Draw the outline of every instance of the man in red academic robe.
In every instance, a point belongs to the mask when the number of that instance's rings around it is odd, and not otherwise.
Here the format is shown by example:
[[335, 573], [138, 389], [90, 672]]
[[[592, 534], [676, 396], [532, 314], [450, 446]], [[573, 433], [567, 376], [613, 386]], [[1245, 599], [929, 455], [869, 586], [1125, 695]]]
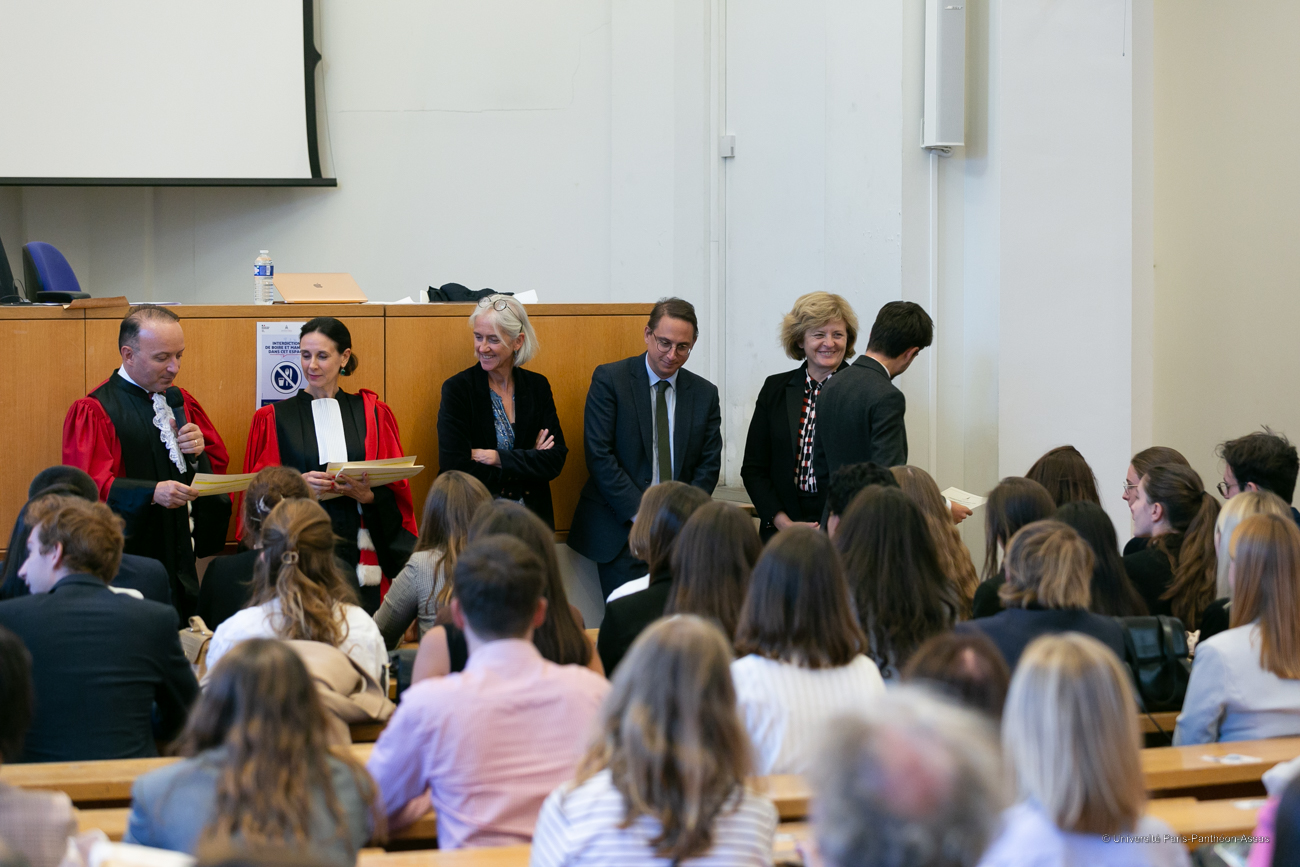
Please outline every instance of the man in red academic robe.
[[179, 317], [165, 307], [142, 305], [123, 318], [118, 336], [122, 366], [86, 397], [73, 402], [63, 427], [63, 463], [84, 469], [95, 480], [101, 499], [125, 521], [125, 552], [155, 558], [165, 566], [172, 585], [172, 598], [183, 620], [193, 613], [198, 591], [195, 558], [219, 553], [224, 547], [231, 506], [228, 495], [198, 497], [190, 485], [196, 472], [225, 474], [228, 463], [227, 449], [204, 410], [190, 394], [173, 385], [185, 346]]

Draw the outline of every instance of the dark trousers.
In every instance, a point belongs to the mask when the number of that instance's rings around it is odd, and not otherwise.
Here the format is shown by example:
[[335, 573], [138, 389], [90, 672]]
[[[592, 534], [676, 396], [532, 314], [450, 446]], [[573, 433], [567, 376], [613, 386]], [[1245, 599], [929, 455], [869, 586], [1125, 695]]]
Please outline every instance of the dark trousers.
[[612, 560], [607, 563], [598, 563], [598, 572], [601, 585], [603, 598], [607, 598], [616, 589], [629, 581], [648, 575], [648, 565], [632, 555], [626, 542], [618, 555]]

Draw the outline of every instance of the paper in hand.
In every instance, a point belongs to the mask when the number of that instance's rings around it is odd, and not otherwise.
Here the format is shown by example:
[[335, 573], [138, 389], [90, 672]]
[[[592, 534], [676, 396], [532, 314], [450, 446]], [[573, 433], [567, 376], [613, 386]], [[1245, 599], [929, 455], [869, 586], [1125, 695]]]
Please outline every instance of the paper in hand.
[[950, 487], [941, 492], [941, 495], [950, 501], [966, 507], [973, 510], [983, 505], [987, 502], [987, 498], [970, 493], [954, 487]]

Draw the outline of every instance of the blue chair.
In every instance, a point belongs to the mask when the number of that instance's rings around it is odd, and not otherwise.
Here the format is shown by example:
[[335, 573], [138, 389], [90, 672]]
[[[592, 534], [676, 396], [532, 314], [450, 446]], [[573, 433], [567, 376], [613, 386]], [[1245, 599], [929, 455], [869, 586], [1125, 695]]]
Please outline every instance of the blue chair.
[[42, 242], [33, 242], [23, 245], [23, 259], [26, 297], [32, 301], [66, 303], [77, 299], [90, 298], [89, 294], [82, 291], [76, 276], [66, 259], [57, 248], [50, 244]]

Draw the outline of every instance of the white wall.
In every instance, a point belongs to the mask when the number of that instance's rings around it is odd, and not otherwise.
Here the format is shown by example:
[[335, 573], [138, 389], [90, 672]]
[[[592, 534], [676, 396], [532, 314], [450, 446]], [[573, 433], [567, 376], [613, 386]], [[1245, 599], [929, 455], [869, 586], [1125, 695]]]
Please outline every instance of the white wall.
[[[975, 0], [968, 5], [968, 145], [934, 164], [919, 147], [924, 17], [922, 0], [822, 0], [780, 5], [721, 0], [476, 0], [319, 1], [325, 161], [340, 180], [338, 189], [0, 189], [0, 234], [16, 267], [21, 242], [42, 239], [62, 248], [90, 292], [156, 300], [245, 302], [256, 250], [269, 247], [280, 270], [350, 270], [373, 299], [392, 300], [447, 281], [519, 291], [535, 288], [544, 301], [647, 301], [672, 292], [696, 303], [703, 333], [689, 366], [721, 384], [725, 409], [726, 481], [736, 485], [744, 434], [761, 379], [788, 366], [774, 339], [779, 319], [797, 295], [820, 288], [845, 294], [859, 311], [865, 337], [878, 305], [897, 297], [918, 301], [936, 313], [937, 343], [897, 382], [907, 395], [911, 460], [949, 484], [984, 493], [1003, 475], [1023, 473], [1042, 451], [1066, 441], [1079, 445], [1110, 492], [1144, 423], [1129, 407], [1142, 376], [1141, 304], [1142, 172], [1149, 163], [1150, 14], [1150, 0]], [[736, 159], [719, 159], [716, 136], [737, 135]], [[962, 528], [976, 556], [981, 553], [979, 515]], [[932, 226], [939, 265], [931, 299]]]

